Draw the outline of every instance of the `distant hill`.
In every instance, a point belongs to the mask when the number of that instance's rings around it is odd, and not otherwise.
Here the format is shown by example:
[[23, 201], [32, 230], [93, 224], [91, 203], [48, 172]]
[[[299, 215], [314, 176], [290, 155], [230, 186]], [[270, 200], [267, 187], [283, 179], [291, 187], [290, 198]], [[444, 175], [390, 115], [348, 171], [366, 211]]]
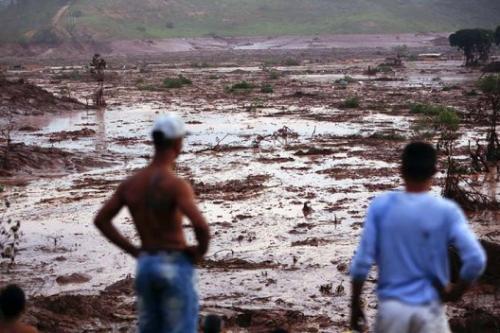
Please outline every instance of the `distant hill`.
[[500, 0], [495, 0], [0, 0], [0, 42], [54, 42], [73, 39], [86, 40], [133, 39], [179, 37], [194, 37], [208, 35], [232, 36], [269, 35], [305, 35], [347, 33], [377, 33], [450, 31], [466, 27], [480, 27], [491, 28], [500, 24]]

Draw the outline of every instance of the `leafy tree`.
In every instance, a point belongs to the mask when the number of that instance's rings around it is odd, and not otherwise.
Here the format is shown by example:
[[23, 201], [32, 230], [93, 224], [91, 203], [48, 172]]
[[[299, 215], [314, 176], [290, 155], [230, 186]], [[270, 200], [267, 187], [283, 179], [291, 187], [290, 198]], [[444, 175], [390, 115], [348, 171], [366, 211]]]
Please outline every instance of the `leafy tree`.
[[500, 45], [500, 26], [498, 26], [495, 33], [495, 43], [498, 45]]
[[494, 32], [486, 29], [463, 29], [454, 33], [449, 36], [449, 41], [451, 46], [456, 47], [463, 51], [466, 59], [466, 66], [470, 66], [477, 65], [481, 61], [488, 61], [490, 50], [495, 38]]

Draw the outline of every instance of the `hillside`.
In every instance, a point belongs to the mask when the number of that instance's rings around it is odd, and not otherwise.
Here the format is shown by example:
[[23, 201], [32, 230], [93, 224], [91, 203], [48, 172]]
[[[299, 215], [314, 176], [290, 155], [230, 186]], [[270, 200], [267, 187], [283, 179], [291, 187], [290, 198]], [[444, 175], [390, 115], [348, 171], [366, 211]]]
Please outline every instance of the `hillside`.
[[0, 0], [0, 41], [6, 42], [27, 41], [53, 42], [75, 38], [79, 40], [138, 39], [147, 38], [190, 37], [209, 35], [243, 36], [260, 35], [304, 35], [346, 33], [380, 33], [450, 31], [463, 27], [492, 27], [500, 24], [500, 1], [496, 0], [306, 0], [108, 0]]

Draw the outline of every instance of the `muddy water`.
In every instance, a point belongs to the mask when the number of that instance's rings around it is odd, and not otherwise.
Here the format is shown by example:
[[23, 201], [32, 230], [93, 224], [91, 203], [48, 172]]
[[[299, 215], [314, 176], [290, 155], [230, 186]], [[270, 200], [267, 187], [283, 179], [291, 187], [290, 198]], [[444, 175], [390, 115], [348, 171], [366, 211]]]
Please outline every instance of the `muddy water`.
[[[319, 286], [330, 283], [347, 285], [348, 276], [335, 268], [338, 263], [347, 263], [353, 252], [353, 238], [360, 232], [354, 224], [362, 222], [362, 212], [373, 193], [365, 189], [366, 179], [337, 179], [321, 172], [330, 168], [368, 168], [375, 169], [396, 167], [393, 163], [350, 156], [349, 150], [356, 151], [364, 148], [343, 149], [328, 156], [296, 156], [297, 146], [304, 150], [329, 137], [345, 137], [387, 128], [404, 128], [410, 126], [406, 117], [390, 117], [372, 112], [355, 122], [335, 124], [302, 119], [291, 106], [288, 116], [272, 117], [282, 108], [267, 108], [255, 113], [243, 112], [235, 105], [219, 105], [201, 114], [191, 106], [178, 103], [174, 110], [183, 115], [189, 125], [190, 135], [179, 163], [181, 171], [198, 182], [215, 183], [257, 175], [269, 175], [263, 189], [241, 200], [230, 201], [207, 197], [200, 203], [211, 224], [214, 238], [208, 258], [217, 261], [237, 258], [256, 263], [266, 263], [259, 270], [245, 268], [200, 270], [200, 290], [208, 305], [227, 306], [295, 308], [308, 313], [326, 313], [341, 321], [347, 305], [347, 296], [321, 296]], [[102, 111], [88, 111], [51, 118], [29, 118], [25, 122], [40, 129], [34, 132], [16, 134], [15, 140], [47, 147], [52, 146], [72, 151], [93, 152], [117, 163], [109, 167], [82, 173], [53, 176], [32, 182], [27, 187], [9, 189], [12, 207], [6, 214], [22, 221], [22, 246], [17, 258], [18, 265], [0, 279], [4, 281], [18, 281], [28, 286], [31, 293], [52, 294], [63, 292], [93, 292], [134, 272], [134, 262], [105, 241], [92, 226], [92, 219], [99, 206], [112, 191], [118, 181], [145, 164], [152, 151], [147, 140], [152, 121], [165, 109], [161, 104], [151, 103], [124, 107], [117, 107]], [[96, 130], [94, 136], [52, 143], [50, 135], [62, 131], [75, 131], [84, 128]], [[87, 283], [61, 285], [56, 282], [57, 277], [75, 273], [87, 274], [92, 279]], [[123, 211], [117, 219], [118, 226], [126, 235], [136, 237], [127, 211]], [[284, 126], [297, 133], [298, 137], [285, 141], [272, 139], [271, 135]], [[315, 212], [306, 220], [302, 213], [302, 203], [309, 200]], [[310, 109], [311, 114], [335, 113], [341, 110], [324, 107]], [[369, 183], [388, 182], [397, 184], [397, 178], [371, 177]], [[222, 147], [240, 147], [221, 152], [206, 150], [219, 142]], [[252, 140], [258, 135], [268, 138], [257, 148], [252, 148]], [[334, 212], [329, 211], [339, 200], [350, 201], [349, 205], [340, 207]], [[95, 185], [101, 180], [116, 181], [105, 188]], [[307, 242], [316, 239], [318, 244]]]
[[[211, 225], [214, 236], [208, 259], [217, 264], [215, 268], [199, 269], [199, 285], [204, 305], [215, 308], [232, 307], [267, 309], [293, 309], [314, 315], [325, 314], [341, 326], [347, 320], [348, 310], [349, 279], [345, 270], [336, 268], [349, 263], [369, 199], [381, 191], [399, 187], [396, 151], [403, 142], [373, 142], [365, 138], [376, 132], [393, 130], [407, 132], [414, 119], [406, 115], [380, 113], [372, 110], [339, 110], [329, 101], [301, 108], [288, 100], [275, 100], [266, 107], [248, 111], [248, 104], [230, 98], [213, 100], [194, 99], [170, 96], [169, 102], [134, 102], [143, 96], [137, 96], [121, 106], [113, 106], [104, 111], [94, 110], [48, 117], [28, 117], [25, 124], [38, 128], [35, 132], [16, 133], [14, 140], [47, 147], [56, 147], [84, 154], [91, 153], [114, 163], [108, 167], [69, 174], [49, 174], [21, 188], [9, 188], [7, 193], [13, 205], [6, 215], [22, 221], [23, 236], [17, 265], [0, 277], [0, 281], [17, 281], [27, 286], [31, 294], [54, 294], [62, 292], [94, 293], [134, 272], [134, 262], [104, 240], [91, 224], [96, 211], [123, 178], [146, 164], [152, 152], [149, 142], [149, 130], [154, 119], [166, 109], [178, 112], [187, 120], [190, 132], [178, 168], [181, 175], [193, 179], [196, 183], [213, 184], [245, 179], [249, 176], [266, 176], [263, 187], [247, 193], [211, 193], [201, 196], [201, 206]], [[439, 76], [444, 80], [465, 80], [471, 74], [457, 69], [460, 64], [451, 62], [418, 62], [407, 64], [401, 75], [423, 81], [424, 76]], [[300, 68], [286, 80], [318, 82], [331, 81], [341, 78], [338, 64], [315, 69], [326, 73], [304, 74], [308, 67]], [[164, 76], [184, 71], [193, 75], [232, 72], [232, 68], [204, 69], [161, 69]], [[128, 212], [122, 211], [116, 221], [123, 233], [137, 241]], [[76, 131], [90, 128], [95, 134], [74, 139], [52, 140], [54, 135], [63, 131]], [[85, 274], [91, 278], [88, 282], [63, 285], [56, 282], [57, 277], [75, 273]], [[320, 287], [332, 283], [332, 290], [342, 284], [346, 291], [337, 295], [321, 294]], [[285, 139], [272, 135], [285, 126], [298, 135]], [[363, 82], [362, 70], [368, 66], [363, 64], [348, 74]], [[303, 217], [302, 206], [308, 200], [315, 211], [307, 218]], [[302, 154], [312, 147], [329, 150], [323, 154], [309, 156]], [[370, 316], [375, 306], [374, 296], [370, 293], [367, 301]], [[464, 138], [477, 138], [477, 129], [465, 131]], [[258, 73], [257, 66], [242, 68], [249, 73]], [[413, 83], [406, 79], [396, 82], [404, 87]], [[376, 82], [390, 90], [391, 82]], [[375, 273], [371, 273], [369, 288], [373, 287]], [[254, 140], [259, 136], [264, 138], [257, 147]], [[431, 85], [444, 85], [431, 78]], [[227, 265], [236, 260], [241, 260], [238, 265]], [[191, 240], [191, 229], [186, 228]]]

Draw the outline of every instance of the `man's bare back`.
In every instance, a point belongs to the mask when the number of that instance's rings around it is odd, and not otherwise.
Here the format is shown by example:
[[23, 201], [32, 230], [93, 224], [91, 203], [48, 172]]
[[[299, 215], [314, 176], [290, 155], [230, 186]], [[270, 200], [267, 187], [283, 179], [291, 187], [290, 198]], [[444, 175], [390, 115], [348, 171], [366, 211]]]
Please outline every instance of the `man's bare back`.
[[119, 187], [119, 194], [129, 209], [141, 240], [142, 249], [148, 252], [152, 252], [162, 250], [185, 250], [187, 246], [182, 227], [182, 213], [179, 207], [179, 203], [183, 200], [182, 196], [189, 195], [185, 193], [191, 191], [190, 185], [176, 176], [168, 170], [152, 166], [149, 166], [128, 179]]
[[[209, 237], [209, 229], [207, 223], [196, 205], [194, 192], [190, 184], [176, 176], [174, 172], [175, 162], [182, 149], [183, 138], [186, 133], [182, 120], [174, 115], [167, 115], [157, 120], [153, 128], [152, 135], [155, 148], [155, 155], [151, 164], [124, 181], [106, 204], [101, 208], [95, 219], [95, 224], [105, 237], [124, 251], [137, 258], [136, 290], [139, 301], [139, 333], [175, 332], [192, 333], [197, 332], [198, 309], [198, 298], [196, 288], [193, 282], [194, 272], [193, 262], [197, 262], [208, 251]], [[141, 241], [141, 245], [137, 246], [133, 244], [117, 230], [112, 221], [123, 207], [128, 207]], [[184, 215], [189, 219], [193, 227], [197, 242], [197, 246], [188, 246], [184, 235], [182, 223]]]
[[[190, 184], [176, 176], [173, 172], [164, 166], [153, 163], [129, 178], [122, 183], [109, 201], [105, 204], [96, 217], [95, 222], [99, 229], [115, 244], [135, 257], [142, 251], [151, 253], [163, 250], [172, 250], [187, 251], [198, 257], [206, 252], [208, 244], [208, 226], [196, 205], [194, 192]], [[141, 240], [141, 248], [135, 247], [120, 235], [116, 234], [111, 224], [111, 220], [124, 206], [128, 207]], [[185, 238], [182, 226], [183, 215], [191, 219], [199, 244], [199, 248], [188, 247]]]

